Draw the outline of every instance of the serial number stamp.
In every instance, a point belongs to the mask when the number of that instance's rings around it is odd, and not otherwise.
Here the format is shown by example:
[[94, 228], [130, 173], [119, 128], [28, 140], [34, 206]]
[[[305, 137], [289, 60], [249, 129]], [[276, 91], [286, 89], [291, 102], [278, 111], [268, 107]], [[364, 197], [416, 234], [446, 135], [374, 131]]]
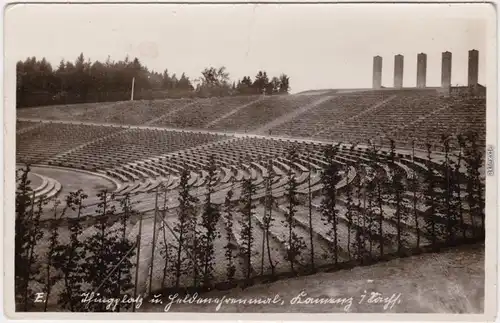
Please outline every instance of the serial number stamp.
[[486, 174], [489, 176], [494, 176], [495, 153], [495, 151], [494, 146], [490, 145], [488, 147], [487, 145], [486, 156]]

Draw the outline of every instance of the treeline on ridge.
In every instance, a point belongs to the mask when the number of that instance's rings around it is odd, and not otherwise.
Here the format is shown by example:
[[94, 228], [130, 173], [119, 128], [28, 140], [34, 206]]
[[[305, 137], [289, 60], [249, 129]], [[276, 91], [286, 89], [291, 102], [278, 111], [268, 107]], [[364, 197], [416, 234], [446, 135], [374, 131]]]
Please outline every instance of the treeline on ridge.
[[135, 78], [134, 100], [146, 100], [172, 98], [201, 97], [264, 94], [268, 95], [279, 94], [288, 94], [290, 90], [290, 78], [284, 74], [270, 78], [265, 71], [258, 71], [253, 81], [250, 76], [245, 76], [241, 80], [231, 81], [230, 76], [225, 67], [208, 67], [201, 71], [201, 76], [192, 80], [184, 72], [179, 76], [175, 74], [170, 74], [166, 68], [162, 73], [149, 69], [140, 62], [138, 58], [114, 61], [109, 58], [104, 62], [87, 60], [82, 52], [74, 62], [62, 60], [56, 69], [44, 58], [40, 60], [35, 57], [28, 58], [24, 61], [18, 61], [16, 68], [17, 77], [16, 90], [16, 108], [49, 105], [117, 101], [130, 100], [132, 79]]

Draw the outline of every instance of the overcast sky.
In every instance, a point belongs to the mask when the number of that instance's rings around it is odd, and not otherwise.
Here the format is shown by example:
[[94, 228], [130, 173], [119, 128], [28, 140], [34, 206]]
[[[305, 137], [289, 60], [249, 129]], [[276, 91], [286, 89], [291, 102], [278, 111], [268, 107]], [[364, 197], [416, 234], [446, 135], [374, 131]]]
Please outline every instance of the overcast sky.
[[394, 54], [405, 55], [404, 86], [416, 86], [416, 53], [425, 52], [428, 56], [427, 85], [440, 86], [440, 67], [441, 51], [453, 52], [452, 84], [467, 84], [467, 51], [474, 48], [480, 51], [479, 82], [486, 85], [487, 24], [485, 18], [492, 8], [487, 5], [281, 5], [70, 5], [18, 5], [6, 9], [6, 54], [18, 60], [24, 60], [27, 56], [45, 57], [56, 67], [61, 59], [74, 61], [81, 51], [88, 59], [104, 61], [109, 54], [113, 60], [121, 60], [127, 55], [138, 58], [149, 68], [161, 72], [166, 68], [172, 73], [186, 72], [192, 79], [200, 76], [201, 69], [208, 66], [225, 66], [234, 80], [246, 75], [255, 76], [258, 70], [265, 70], [272, 76], [284, 73], [289, 74], [293, 93], [313, 89], [372, 87], [372, 56], [379, 55], [383, 57], [383, 86], [393, 86]]

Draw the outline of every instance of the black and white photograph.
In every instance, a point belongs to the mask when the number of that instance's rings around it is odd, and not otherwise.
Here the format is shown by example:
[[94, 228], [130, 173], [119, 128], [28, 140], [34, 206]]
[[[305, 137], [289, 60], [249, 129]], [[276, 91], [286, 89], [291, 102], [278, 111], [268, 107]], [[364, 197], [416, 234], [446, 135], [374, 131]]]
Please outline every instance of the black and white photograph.
[[496, 12], [492, 4], [346, 4], [234, 4], [26, 4], [7, 5], [4, 15], [6, 88], [4, 135], [12, 150], [5, 153], [5, 200], [10, 211], [4, 212], [5, 297], [11, 315], [76, 312], [108, 314], [149, 315], [166, 319], [175, 314], [190, 313], [198, 318], [218, 314], [374, 314], [449, 314], [493, 316], [497, 304], [489, 305], [487, 294], [496, 296], [496, 184], [494, 171], [497, 115], [496, 96]]

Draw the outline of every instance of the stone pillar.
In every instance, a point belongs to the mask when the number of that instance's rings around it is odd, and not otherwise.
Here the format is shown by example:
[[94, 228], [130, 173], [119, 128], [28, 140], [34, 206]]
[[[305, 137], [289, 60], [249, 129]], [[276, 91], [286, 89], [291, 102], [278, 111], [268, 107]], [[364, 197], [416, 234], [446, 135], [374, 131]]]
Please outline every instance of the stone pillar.
[[452, 53], [447, 51], [442, 53], [442, 61], [441, 82], [441, 86], [444, 88], [449, 89], [451, 86], [451, 81], [452, 61]]
[[403, 78], [404, 60], [404, 56], [399, 54], [395, 55], [394, 76], [394, 88], [402, 88], [403, 86]]
[[375, 56], [373, 59], [373, 88], [376, 89], [380, 89], [382, 85], [382, 57], [380, 56]]
[[425, 88], [426, 86], [426, 76], [427, 60], [427, 56], [425, 53], [421, 53], [417, 55], [417, 88]]
[[468, 85], [471, 86], [476, 86], [478, 83], [478, 68], [479, 52], [476, 50], [470, 50], [469, 52], [468, 67]]

